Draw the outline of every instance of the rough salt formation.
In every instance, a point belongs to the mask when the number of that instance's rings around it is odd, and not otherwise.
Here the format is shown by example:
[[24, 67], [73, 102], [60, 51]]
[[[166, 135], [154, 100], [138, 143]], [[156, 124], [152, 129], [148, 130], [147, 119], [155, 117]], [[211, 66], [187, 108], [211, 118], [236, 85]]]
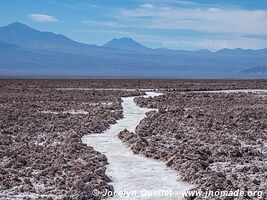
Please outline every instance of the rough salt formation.
[[[148, 157], [165, 161], [167, 165], [178, 171], [182, 175], [184, 180], [198, 185], [199, 189], [216, 191], [219, 190], [229, 190], [260, 191], [265, 193], [263, 198], [266, 198], [267, 184], [267, 97], [260, 95], [237, 93], [239, 94], [209, 93], [167, 93], [165, 95], [153, 98], [136, 98], [136, 103], [142, 107], [155, 108], [159, 108], [159, 113], [154, 111], [147, 114], [147, 118], [143, 119], [136, 129], [135, 133], [124, 131], [119, 134], [119, 138], [128, 143], [135, 154], [141, 153]], [[260, 199], [261, 193], [256, 197], [252, 197], [252, 199]]]
[[[102, 134], [88, 135], [83, 137], [82, 141], [90, 146], [92, 146], [97, 150], [105, 154], [110, 164], [107, 167], [106, 173], [112, 180], [112, 184], [115, 191], [113, 198], [115, 200], [122, 200], [126, 199], [137, 200], [141, 199], [144, 200], [160, 200], [164, 199], [173, 200], [181, 200], [184, 192], [194, 187], [194, 186], [180, 180], [175, 170], [170, 169], [162, 162], [155, 160], [146, 158], [140, 155], [134, 155], [118, 137], [118, 133], [126, 128], [131, 131], [134, 131], [140, 120], [145, 117], [145, 113], [152, 109], [142, 108], [138, 107], [134, 102], [134, 97], [123, 98], [123, 104], [122, 102], [124, 118], [120, 120], [109, 129]], [[143, 192], [146, 190], [150, 193], [162, 191], [165, 191], [163, 195], [162, 192], [152, 196]], [[158, 93], [153, 93], [147, 92], [147, 96], [158, 95]], [[124, 192], [124, 195], [119, 193]]]
[[86, 89], [90, 90], [95, 88], [98, 89], [145, 89], [162, 89], [172, 91], [186, 91], [209, 90], [236, 89], [267, 89], [267, 80], [147, 80], [143, 79], [139, 80], [125, 80], [121, 79], [117, 80], [91, 80], [81, 79], [79, 80], [25, 80], [4, 80], [0, 81], [0, 87], [9, 88], [14, 89], [14, 84], [16, 88], [25, 88], [29, 87], [48, 88], [66, 89], [66, 90], [75, 88], [82, 89]]
[[[231, 89], [267, 89], [266, 80], [233, 81], [223, 80], [107, 80], [0, 80], [0, 199], [71, 199], [98, 199], [102, 197], [92, 197], [92, 189], [101, 190], [105, 188], [112, 191], [112, 185], [105, 173], [105, 167], [107, 163], [105, 156], [82, 143], [80, 138], [85, 134], [104, 131], [122, 117], [121, 102], [121, 97], [138, 95], [142, 92], [116, 90], [120, 89], [140, 89], [144, 88], [157, 89], [163, 88], [172, 91]], [[215, 169], [223, 167], [228, 169], [230, 165], [223, 160], [216, 165], [210, 167]], [[77, 88], [90, 88], [90, 90], [74, 90]], [[59, 90], [59, 88], [75, 88], [71, 90]], [[98, 89], [113, 88], [117, 91]]]
[[121, 96], [125, 96], [140, 95], [140, 92], [108, 91], [58, 91], [52, 88], [40, 88], [36, 85], [29, 84], [27, 87], [16, 87], [16, 85], [1, 88], [0, 101], [0, 199], [89, 199], [101, 199], [102, 197], [94, 197], [92, 193], [93, 189], [101, 191], [113, 191], [113, 187], [110, 183], [110, 179], [105, 175], [107, 160], [106, 156], [102, 154], [82, 143], [81, 138], [84, 134], [95, 132], [101, 132], [107, 129], [119, 119], [123, 117], [121, 103]]
[[[106, 184], [111, 181], [105, 174], [105, 167], [107, 160], [105, 156], [81, 143], [80, 136], [74, 132], [54, 133], [48, 133], [40, 135], [25, 135], [18, 137], [13, 133], [4, 131], [1, 137], [2, 142], [1, 144], [7, 148], [6, 153], [1, 162], [1, 198], [7, 199], [23, 197], [33, 197], [37, 199], [41, 197], [52, 197], [57, 198], [70, 197], [74, 199], [85, 198], [89, 199], [93, 197], [92, 190], [95, 188], [102, 190], [106, 189], [113, 190], [112, 186]], [[16, 147], [11, 147], [16, 143]]]

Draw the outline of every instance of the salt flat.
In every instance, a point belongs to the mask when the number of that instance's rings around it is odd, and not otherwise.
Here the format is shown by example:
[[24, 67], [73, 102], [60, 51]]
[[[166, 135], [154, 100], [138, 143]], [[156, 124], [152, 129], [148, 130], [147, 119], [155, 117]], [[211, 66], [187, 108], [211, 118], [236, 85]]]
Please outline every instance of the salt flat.
[[[124, 118], [118, 121], [118, 123], [113, 126], [102, 134], [94, 134], [83, 136], [83, 142], [90, 146], [92, 146], [98, 151], [106, 155], [109, 163], [106, 173], [112, 180], [112, 185], [114, 186], [115, 192], [124, 192], [125, 196], [121, 195], [117, 195], [112, 199], [125, 199], [128, 194], [129, 199], [135, 200], [142, 199], [182, 199], [182, 193], [192, 188], [193, 186], [180, 180], [177, 172], [166, 167], [166, 165], [162, 162], [150, 159], [140, 155], [134, 155], [130, 149], [118, 138], [118, 133], [123, 130], [127, 129], [132, 132], [135, 131], [135, 128], [144, 117], [146, 112], [153, 110], [154, 109], [139, 108], [134, 102], [134, 97], [123, 98], [122, 107], [123, 105]], [[147, 97], [160, 95], [157, 93], [147, 92]]]

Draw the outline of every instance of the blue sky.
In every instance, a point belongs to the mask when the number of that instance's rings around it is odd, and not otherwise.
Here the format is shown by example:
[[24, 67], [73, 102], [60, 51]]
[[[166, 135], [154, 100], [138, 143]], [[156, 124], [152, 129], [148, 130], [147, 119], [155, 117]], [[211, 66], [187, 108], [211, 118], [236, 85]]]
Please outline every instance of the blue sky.
[[250, 48], [257, 49], [267, 47], [267, 0], [108, 0], [18, 0], [0, 0], [0, 27], [16, 21], [24, 23], [36, 29], [63, 34], [77, 41], [92, 44], [102, 45], [113, 38], [130, 37], [150, 47], [157, 48], [186, 49], [190, 50], [201, 49], [205, 49], [216, 50], [224, 48]]

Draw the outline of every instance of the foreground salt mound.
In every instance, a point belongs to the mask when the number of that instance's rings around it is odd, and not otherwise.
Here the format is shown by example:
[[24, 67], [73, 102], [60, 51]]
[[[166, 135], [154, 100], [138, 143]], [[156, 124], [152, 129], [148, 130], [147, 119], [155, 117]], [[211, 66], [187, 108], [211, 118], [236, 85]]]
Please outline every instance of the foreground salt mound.
[[[212, 91], [200, 92], [170, 92], [156, 98], [150, 99], [140, 97], [135, 99], [135, 102], [142, 107], [155, 108], [159, 109], [159, 112], [152, 112], [144, 119], [140, 123], [136, 129], [135, 134], [124, 132], [120, 133], [121, 138], [135, 151], [149, 157], [163, 160], [172, 168], [178, 171], [182, 176], [184, 180], [198, 185], [197, 190], [210, 191], [234, 191], [238, 190], [243, 191], [245, 195], [239, 194], [237, 199], [266, 199], [267, 167], [267, 161], [266, 130], [267, 119], [266, 94], [262, 93], [259, 94], [254, 91], [247, 93], [247, 90], [238, 90], [228, 91], [223, 90], [216, 92]], [[217, 199], [227, 199], [224, 194], [220, 194]], [[207, 195], [206, 198], [216, 199], [215, 195]], [[140, 145], [140, 141], [145, 144]], [[148, 140], [148, 145], [144, 142]]]
[[[143, 199], [182, 199], [182, 192], [193, 188], [193, 186], [179, 180], [176, 172], [170, 169], [162, 162], [146, 158], [140, 155], [134, 155], [132, 151], [126, 147], [126, 146], [118, 137], [118, 133], [123, 130], [126, 129], [133, 133], [140, 121], [145, 117], [145, 113], [154, 109], [139, 108], [134, 102], [134, 97], [123, 98], [122, 107], [123, 105], [124, 118], [118, 121], [118, 123], [113, 126], [102, 134], [98, 134], [88, 135], [83, 137], [83, 142], [89, 146], [93, 146], [98, 151], [106, 155], [109, 163], [106, 173], [112, 180], [112, 184], [114, 187], [115, 192], [122, 192], [132, 200]], [[121, 194], [112, 198], [114, 199], [125, 199], [126, 197]], [[147, 92], [147, 96], [157, 96], [157, 93]]]

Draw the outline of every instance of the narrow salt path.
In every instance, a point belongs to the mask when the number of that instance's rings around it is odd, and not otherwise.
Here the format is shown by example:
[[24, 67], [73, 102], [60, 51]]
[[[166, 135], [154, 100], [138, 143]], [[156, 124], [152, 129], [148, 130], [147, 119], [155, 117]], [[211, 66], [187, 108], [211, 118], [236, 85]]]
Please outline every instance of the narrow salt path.
[[[126, 128], [133, 133], [136, 127], [145, 116], [145, 113], [154, 109], [139, 108], [134, 102], [134, 97], [123, 98], [122, 107], [123, 105], [124, 118], [118, 121], [118, 123], [113, 126], [102, 134], [96, 134], [88, 135], [83, 137], [83, 142], [90, 146], [92, 146], [98, 151], [106, 155], [109, 163], [106, 173], [113, 180], [112, 184], [116, 192], [124, 193], [124, 195], [119, 194], [110, 199], [129, 199], [133, 200], [146, 199], [156, 199], [177, 200], [182, 199], [182, 192], [193, 188], [193, 186], [178, 179], [177, 172], [166, 167], [166, 165], [162, 162], [147, 158], [141, 155], [134, 155], [130, 149], [118, 138], [118, 133]], [[155, 96], [160, 95], [157, 93], [147, 92], [147, 96]]]

